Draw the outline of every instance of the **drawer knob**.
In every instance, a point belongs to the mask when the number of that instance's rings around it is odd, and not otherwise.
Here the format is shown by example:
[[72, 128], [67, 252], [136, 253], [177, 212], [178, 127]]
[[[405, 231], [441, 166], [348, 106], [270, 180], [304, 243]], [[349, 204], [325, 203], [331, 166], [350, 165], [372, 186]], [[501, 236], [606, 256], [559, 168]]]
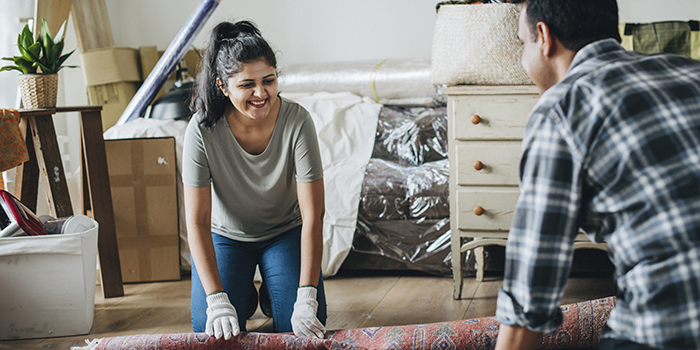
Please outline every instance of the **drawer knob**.
[[477, 216], [481, 216], [485, 212], [484, 208], [480, 206], [476, 206], [474, 209], [474, 214]]
[[479, 171], [483, 169], [484, 165], [482, 162], [477, 160], [474, 164], [473, 166], [475, 170]]
[[471, 122], [475, 125], [479, 124], [481, 121], [481, 119], [479, 115], [475, 114], [473, 116], [472, 114]]

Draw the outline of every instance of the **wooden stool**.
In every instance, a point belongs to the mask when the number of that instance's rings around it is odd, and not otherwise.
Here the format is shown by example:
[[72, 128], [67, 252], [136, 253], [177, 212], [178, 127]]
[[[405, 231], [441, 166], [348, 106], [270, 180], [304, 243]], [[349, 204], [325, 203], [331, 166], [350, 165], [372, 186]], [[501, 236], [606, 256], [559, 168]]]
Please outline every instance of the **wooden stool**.
[[72, 207], [53, 121], [53, 114], [68, 112], [79, 112], [81, 129], [82, 191], [83, 213], [92, 217], [99, 223], [98, 246], [103, 296], [106, 298], [124, 296], [124, 292], [116, 236], [113, 207], [106, 159], [101, 116], [101, 106], [86, 106], [84, 107], [62, 107], [43, 109], [20, 110], [20, 128], [26, 143], [30, 158], [27, 162], [17, 168], [15, 194], [18, 199], [31, 210], [36, 212], [39, 178], [40, 174], [49, 204], [50, 216], [61, 217], [73, 215]]

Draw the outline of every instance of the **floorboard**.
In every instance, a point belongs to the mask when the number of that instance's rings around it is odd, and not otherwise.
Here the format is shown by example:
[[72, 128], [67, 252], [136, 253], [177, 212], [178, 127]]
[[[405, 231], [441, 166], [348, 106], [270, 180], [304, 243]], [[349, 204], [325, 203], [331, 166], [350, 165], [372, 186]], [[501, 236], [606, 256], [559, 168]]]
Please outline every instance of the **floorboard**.
[[[461, 301], [452, 299], [453, 282], [452, 278], [438, 277], [405, 271], [359, 272], [344, 273], [342, 269], [340, 274], [324, 280], [328, 303], [327, 329], [345, 329], [367, 327], [429, 323], [490, 316], [495, 314], [498, 289], [502, 283], [502, 275], [492, 274], [479, 283], [473, 277], [465, 278]], [[85, 340], [123, 335], [140, 334], [182, 333], [191, 332], [189, 308], [190, 282], [188, 277], [180, 281], [130, 284], [124, 285], [125, 297], [103, 299], [99, 286], [96, 287], [94, 322], [90, 334], [64, 337], [6, 341], [0, 341], [0, 350], [38, 349], [69, 350], [71, 346], [85, 345]], [[563, 300], [564, 304], [614, 295], [614, 288], [608, 272], [571, 278], [566, 288]], [[272, 332], [272, 320], [265, 316], [259, 309], [247, 322], [248, 331]]]

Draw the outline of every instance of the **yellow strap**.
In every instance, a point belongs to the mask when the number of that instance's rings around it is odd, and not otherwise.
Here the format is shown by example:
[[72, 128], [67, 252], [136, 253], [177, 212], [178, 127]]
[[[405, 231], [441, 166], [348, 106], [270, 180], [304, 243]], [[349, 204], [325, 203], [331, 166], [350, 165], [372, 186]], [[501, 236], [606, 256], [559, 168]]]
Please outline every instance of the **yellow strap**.
[[374, 98], [377, 103], [380, 103], [380, 100], [376, 92], [375, 88], [375, 84], [376, 74], [381, 65], [389, 59], [384, 59], [375, 66], [371, 83], [371, 88], [372, 94]]

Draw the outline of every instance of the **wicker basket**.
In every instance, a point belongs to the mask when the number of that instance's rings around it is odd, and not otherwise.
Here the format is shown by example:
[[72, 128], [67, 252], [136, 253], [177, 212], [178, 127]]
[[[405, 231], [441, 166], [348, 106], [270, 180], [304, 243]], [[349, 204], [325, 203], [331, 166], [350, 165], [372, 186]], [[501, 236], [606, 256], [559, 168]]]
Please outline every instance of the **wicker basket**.
[[22, 74], [18, 76], [19, 87], [22, 99], [23, 107], [27, 109], [52, 108], [56, 106], [57, 98], [58, 74]]
[[525, 85], [533, 83], [522, 67], [520, 60], [523, 48], [517, 37], [519, 16], [522, 4], [442, 4], [438, 9], [433, 40], [431, 67], [431, 82], [436, 85], [474, 84], [479, 85]]

